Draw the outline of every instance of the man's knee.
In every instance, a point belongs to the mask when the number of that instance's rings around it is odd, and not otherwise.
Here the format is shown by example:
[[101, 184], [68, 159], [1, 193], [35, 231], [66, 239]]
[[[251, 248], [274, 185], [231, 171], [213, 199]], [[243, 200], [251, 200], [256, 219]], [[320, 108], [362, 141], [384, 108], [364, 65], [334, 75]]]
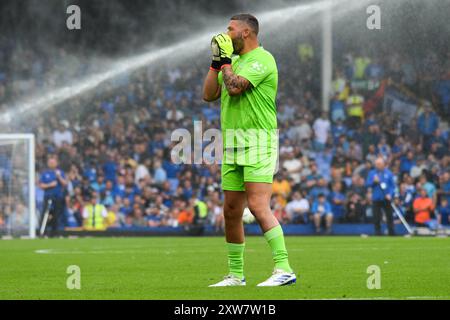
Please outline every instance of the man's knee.
[[224, 206], [224, 217], [226, 220], [241, 219], [243, 214], [244, 208], [241, 204], [236, 204], [231, 202], [229, 203], [225, 203]]
[[270, 206], [270, 203], [264, 199], [260, 197], [249, 197], [248, 200], [248, 207], [251, 212], [255, 215], [260, 215], [265, 213]]

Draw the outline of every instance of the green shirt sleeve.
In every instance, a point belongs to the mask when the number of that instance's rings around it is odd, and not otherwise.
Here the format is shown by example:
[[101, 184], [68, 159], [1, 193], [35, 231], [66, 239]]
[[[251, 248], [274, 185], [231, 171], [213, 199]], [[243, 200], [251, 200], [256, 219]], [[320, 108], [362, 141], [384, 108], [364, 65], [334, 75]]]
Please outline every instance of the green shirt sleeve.
[[263, 59], [260, 57], [256, 57], [249, 60], [246, 64], [237, 74], [247, 79], [252, 85], [252, 86], [256, 88], [268, 75], [275, 71], [274, 63], [269, 59]]

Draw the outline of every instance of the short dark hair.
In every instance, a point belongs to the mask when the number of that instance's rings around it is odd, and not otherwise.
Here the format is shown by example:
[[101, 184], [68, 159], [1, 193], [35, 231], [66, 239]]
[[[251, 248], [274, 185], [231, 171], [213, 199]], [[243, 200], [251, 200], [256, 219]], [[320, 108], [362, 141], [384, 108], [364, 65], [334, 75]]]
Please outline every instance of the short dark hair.
[[230, 20], [235, 20], [242, 21], [249, 25], [250, 27], [255, 33], [257, 35], [259, 31], [259, 23], [256, 17], [250, 14], [239, 14], [231, 17]]

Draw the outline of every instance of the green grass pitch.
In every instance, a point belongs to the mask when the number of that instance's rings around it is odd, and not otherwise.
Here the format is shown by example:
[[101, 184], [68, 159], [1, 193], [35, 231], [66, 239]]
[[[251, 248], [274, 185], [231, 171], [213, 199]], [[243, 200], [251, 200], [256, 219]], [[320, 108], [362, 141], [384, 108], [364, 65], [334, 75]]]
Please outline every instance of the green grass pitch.
[[[359, 299], [363, 298], [386, 299], [450, 299], [450, 238], [326, 237], [285, 237], [291, 264], [298, 276], [298, 281], [296, 286], [270, 288], [257, 288], [256, 284], [266, 279], [271, 273], [273, 267], [270, 250], [263, 237], [250, 237], [246, 238], [245, 269], [247, 287], [208, 288], [209, 284], [219, 281], [227, 271], [226, 248], [222, 237], [188, 238], [147, 237], [143, 238], [89, 238], [67, 239], [17, 240], [0, 240], [0, 299], [203, 299]], [[70, 290], [66, 288], [67, 268], [71, 265], [78, 265], [81, 271], [81, 290]], [[378, 265], [381, 271], [381, 289], [367, 289], [368, 274], [366, 269], [371, 265]]]

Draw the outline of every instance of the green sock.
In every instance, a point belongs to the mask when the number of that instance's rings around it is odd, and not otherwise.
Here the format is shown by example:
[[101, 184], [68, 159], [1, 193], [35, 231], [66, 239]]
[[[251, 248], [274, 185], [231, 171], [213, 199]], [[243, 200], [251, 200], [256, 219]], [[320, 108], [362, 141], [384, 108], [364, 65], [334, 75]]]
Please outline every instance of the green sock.
[[264, 233], [264, 236], [271, 248], [274, 262], [277, 269], [281, 269], [287, 272], [292, 272], [291, 268], [288, 261], [288, 254], [285, 245], [283, 231], [280, 225], [279, 225]]
[[241, 279], [244, 277], [243, 266], [244, 268], [244, 253], [245, 243], [240, 244], [232, 243], [227, 243], [228, 251], [228, 257], [229, 273], [238, 277]]

